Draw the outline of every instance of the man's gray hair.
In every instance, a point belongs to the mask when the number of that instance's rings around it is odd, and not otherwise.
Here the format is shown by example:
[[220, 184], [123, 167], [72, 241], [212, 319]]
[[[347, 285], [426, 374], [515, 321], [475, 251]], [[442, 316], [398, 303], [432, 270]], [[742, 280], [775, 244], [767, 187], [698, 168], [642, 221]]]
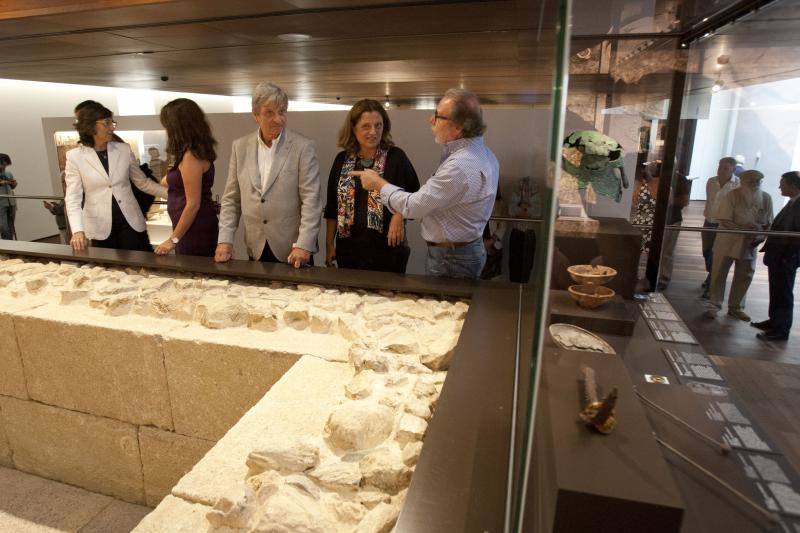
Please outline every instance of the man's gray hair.
[[462, 89], [450, 88], [445, 93], [442, 99], [447, 99], [453, 102], [453, 108], [450, 120], [458, 126], [462, 128], [462, 133], [465, 138], [476, 137], [482, 135], [486, 129], [486, 125], [483, 121], [482, 116], [482, 112], [479, 99], [477, 95], [469, 91]]
[[266, 104], [273, 103], [284, 109], [288, 108], [289, 97], [283, 89], [271, 82], [260, 82], [255, 88], [252, 97], [252, 107], [253, 113], [259, 113], [262, 106]]

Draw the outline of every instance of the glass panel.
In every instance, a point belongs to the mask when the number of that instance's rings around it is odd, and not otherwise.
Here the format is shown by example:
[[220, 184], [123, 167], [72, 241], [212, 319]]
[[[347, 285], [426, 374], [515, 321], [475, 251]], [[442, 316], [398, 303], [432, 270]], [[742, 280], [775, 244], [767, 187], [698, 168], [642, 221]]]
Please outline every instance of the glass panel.
[[[451, 500], [462, 506], [458, 509], [432, 504], [433, 496], [442, 497], [440, 471], [430, 468], [428, 492], [409, 490], [409, 500], [418, 506], [400, 516], [400, 522], [452, 520], [477, 520], [500, 509], [501, 522], [487, 522], [487, 530], [513, 529], [520, 524], [531, 436], [538, 371], [536, 363], [545, 329], [547, 294], [553, 244], [554, 213], [564, 130], [563, 102], [566, 79], [568, 2], [521, 1], [515, 2], [473, 2], [465, 10], [463, 3], [393, 4], [391, 8], [353, 7], [292, 14], [293, 25], [312, 21], [320, 31], [356, 20], [370, 20], [370, 43], [334, 32], [322, 39], [313, 38], [304, 43], [264, 42], [254, 39], [264, 34], [263, 21], [228, 19], [214, 24], [244, 33], [250, 25], [254, 42], [241, 47], [228, 48], [224, 58], [249, 69], [264, 56], [281, 64], [290, 96], [351, 104], [364, 97], [378, 98], [391, 117], [393, 141], [408, 154], [423, 185], [437, 170], [443, 152], [430, 133], [432, 110], [447, 88], [471, 89], [479, 96], [488, 128], [484, 141], [500, 162], [498, 197], [483, 245], [488, 248], [490, 270], [483, 277], [498, 282], [476, 285], [475, 293], [503, 296], [505, 306], [493, 307], [475, 320], [492, 320], [498, 327], [484, 331], [485, 323], [472, 323], [488, 342], [514, 346], [500, 354], [509, 374], [487, 376], [506, 410], [478, 396], [474, 411], [458, 413], [468, 433], [458, 454], [468, 459], [459, 472], [448, 472], [454, 481]], [[50, 176], [28, 176], [17, 190], [27, 225], [20, 238], [55, 238], [57, 226], [40, 198], [21, 198], [49, 187], [56, 199], [64, 195], [58, 174], [64, 170], [66, 152], [77, 141], [70, 127], [74, 119], [65, 112], [61, 118], [42, 118]], [[337, 152], [337, 133], [346, 120], [347, 110], [319, 112], [288, 112], [288, 127], [315, 141], [322, 190], [326, 191]], [[119, 134], [143, 163], [151, 161], [150, 147], [159, 148], [156, 157], [163, 170], [169, 163], [158, 115], [119, 117]], [[206, 116], [219, 143], [214, 195], [224, 190], [233, 139], [257, 132], [250, 113], [210, 113]], [[407, 274], [424, 274], [427, 248], [419, 220], [412, 220], [406, 227], [411, 255]], [[599, 51], [584, 81], [588, 86], [615, 84]], [[444, 290], [453, 280], [406, 278], [398, 284], [418, 282]], [[317, 265], [325, 265], [325, 223], [318, 237]], [[170, 228], [162, 213], [161, 224], [148, 224], [151, 241], [159, 242], [155, 226]], [[238, 260], [248, 258], [240, 231], [235, 248]], [[180, 65], [190, 56], [197, 61], [197, 51], [183, 51], [171, 60]], [[486, 456], [486, 447], [502, 441], [502, 450]], [[395, 290], [395, 277], [385, 278], [386, 290]], [[613, 22], [616, 27], [630, 25], [633, 17]], [[484, 475], [495, 484], [484, 486], [475, 480]], [[146, 62], [159, 54], [144, 54], [136, 60]], [[616, 59], [617, 52], [607, 48], [602, 51]], [[224, 63], [204, 56], [202, 63]], [[484, 357], [496, 355], [489, 344]], [[440, 455], [453, 455], [453, 450], [437, 450]], [[187, 65], [186, 84], [193, 82]], [[598, 43], [584, 45], [594, 50]], [[627, 76], [621, 69], [615, 76]]]
[[[758, 249], [766, 234], [758, 231], [766, 228], [787, 201], [778, 187], [782, 173], [800, 168], [800, 79], [796, 63], [800, 46], [794, 22], [800, 2], [791, 0], [774, 2], [725, 26], [714, 28], [688, 44], [686, 76], [667, 223], [674, 228], [665, 232], [659, 269], [658, 289], [665, 291], [688, 324], [698, 323], [707, 328], [731, 328], [753, 342], [742, 344], [749, 349], [758, 349], [758, 343], [746, 324], [751, 319], [760, 321], [767, 317], [768, 292], [765, 267]], [[723, 233], [719, 230], [734, 230], [742, 233]], [[717, 322], [710, 322], [718, 312]]]

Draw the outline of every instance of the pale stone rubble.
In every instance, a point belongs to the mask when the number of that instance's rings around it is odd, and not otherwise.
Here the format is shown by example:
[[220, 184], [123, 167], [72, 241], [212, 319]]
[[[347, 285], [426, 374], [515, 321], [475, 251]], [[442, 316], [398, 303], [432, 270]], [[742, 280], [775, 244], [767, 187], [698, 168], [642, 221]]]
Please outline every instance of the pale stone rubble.
[[[323, 338], [338, 337], [349, 345], [349, 356], [321, 357], [328, 365], [348, 365], [352, 378], [341, 387], [338, 403], [324, 407], [324, 423], [302, 432], [285, 430], [292, 425], [289, 421], [266, 425], [247, 455], [238, 495], [221, 490], [216, 497], [191, 498], [191, 488], [181, 493], [183, 481], [204, 474], [191, 472], [171, 492], [193, 505], [195, 522], [198, 505], [207, 510], [207, 531], [388, 532], [393, 528], [403, 503], [468, 308], [466, 302], [448, 302], [415, 295], [331, 289], [322, 287], [188, 276], [171, 272], [108, 268], [70, 263], [45, 263], [0, 257], [0, 297], [25, 298], [31, 303], [90, 307], [110, 316], [144, 316], [182, 321], [208, 329], [244, 328], [284, 338], [286, 343], [300, 331]], [[157, 531], [160, 507], [140, 531]], [[304, 395], [302, 388], [293, 386], [291, 394]], [[194, 470], [204, 469], [204, 458]]]

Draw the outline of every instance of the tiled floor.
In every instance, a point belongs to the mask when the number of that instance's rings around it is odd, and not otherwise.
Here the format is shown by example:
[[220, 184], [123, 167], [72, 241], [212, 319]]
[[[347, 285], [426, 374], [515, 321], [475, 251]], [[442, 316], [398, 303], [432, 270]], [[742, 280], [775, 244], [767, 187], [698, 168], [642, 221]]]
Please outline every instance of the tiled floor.
[[0, 533], [49, 533], [64, 532], [87, 533], [129, 533], [151, 509], [147, 507], [120, 501], [108, 496], [90, 492], [83, 489], [60, 483], [24, 473], [16, 470], [0, 467]]

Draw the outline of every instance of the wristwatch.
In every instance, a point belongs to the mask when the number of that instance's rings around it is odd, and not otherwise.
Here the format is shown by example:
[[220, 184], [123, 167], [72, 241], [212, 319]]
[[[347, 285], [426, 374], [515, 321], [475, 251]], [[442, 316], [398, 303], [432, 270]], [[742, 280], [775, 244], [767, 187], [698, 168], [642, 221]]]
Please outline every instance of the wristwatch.
[[173, 236], [174, 237], [170, 237], [170, 241], [175, 245], [177, 245], [179, 243], [179, 239], [178, 238]]

